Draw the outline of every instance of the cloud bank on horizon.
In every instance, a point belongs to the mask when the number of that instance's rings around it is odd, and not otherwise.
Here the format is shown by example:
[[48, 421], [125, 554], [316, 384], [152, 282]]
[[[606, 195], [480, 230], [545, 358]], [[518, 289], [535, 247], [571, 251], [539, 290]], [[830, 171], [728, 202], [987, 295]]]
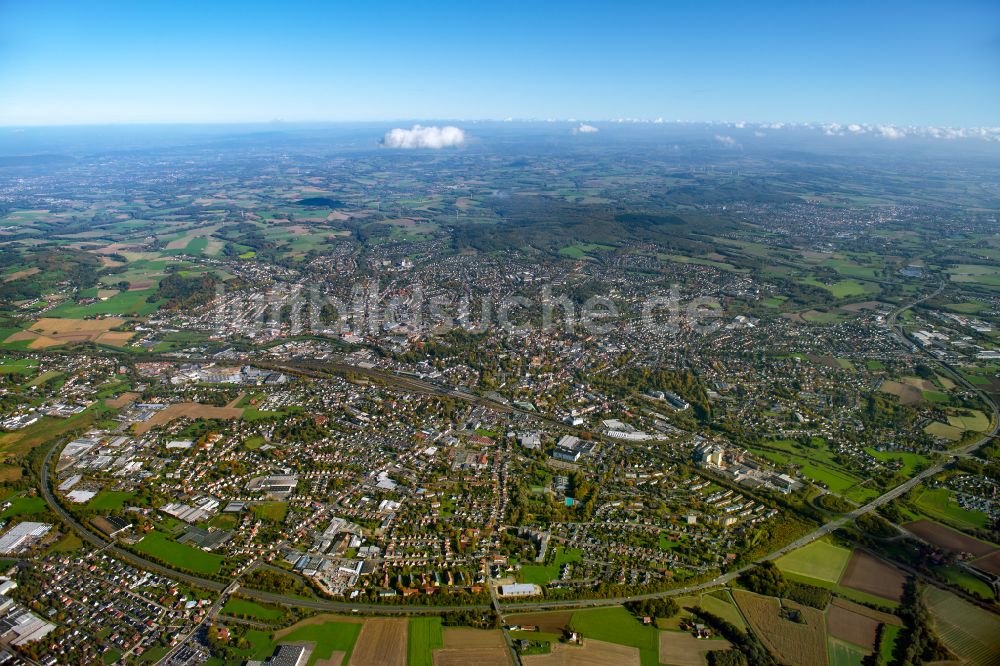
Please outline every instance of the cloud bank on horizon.
[[464, 145], [466, 138], [465, 132], [460, 128], [452, 126], [443, 127], [414, 125], [411, 129], [395, 128], [386, 132], [381, 142], [384, 147], [400, 149], [439, 149]]
[[575, 127], [571, 130], [573, 134], [590, 134], [599, 132], [598, 128], [592, 125], [584, 123], [582, 123], [577, 127]]

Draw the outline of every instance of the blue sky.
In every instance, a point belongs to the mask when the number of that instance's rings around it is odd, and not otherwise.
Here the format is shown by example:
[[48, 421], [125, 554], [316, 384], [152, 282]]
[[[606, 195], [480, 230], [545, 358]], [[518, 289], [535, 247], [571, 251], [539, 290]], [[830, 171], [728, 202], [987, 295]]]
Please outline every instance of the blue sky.
[[1000, 126], [1000, 2], [690, 2], [563, 3], [559, 2], [269, 2], [77, 2], [0, 0], [0, 125], [147, 122], [214, 122], [506, 118], [657, 118], [708, 121], [860, 122], [947, 126]]

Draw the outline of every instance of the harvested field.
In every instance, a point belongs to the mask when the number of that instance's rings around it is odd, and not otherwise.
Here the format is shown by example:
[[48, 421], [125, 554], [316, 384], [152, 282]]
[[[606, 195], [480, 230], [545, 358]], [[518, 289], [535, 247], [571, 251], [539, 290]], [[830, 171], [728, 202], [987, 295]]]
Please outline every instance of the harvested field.
[[979, 559], [971, 564], [977, 568], [1000, 577], [1000, 550], [997, 550], [985, 557]]
[[897, 602], [901, 600], [905, 581], [905, 576], [897, 569], [862, 550], [855, 550], [838, 584], [878, 596]]
[[320, 614], [305, 619], [278, 631], [274, 635], [274, 640], [278, 641], [299, 629], [305, 627], [320, 625], [330, 622], [359, 623], [364, 622], [364, 618], [331, 614]]
[[701, 640], [686, 632], [661, 631], [659, 635], [659, 662], [679, 666], [702, 666], [705, 662], [705, 655], [708, 651], [725, 650], [731, 649], [731, 644], [726, 640]]
[[110, 329], [121, 326], [126, 320], [118, 318], [97, 319], [93, 320], [77, 319], [42, 318], [23, 331], [15, 333], [7, 338], [5, 342], [30, 341], [29, 348], [38, 349], [66, 344], [90, 342], [115, 346], [124, 346], [134, 334], [133, 332], [111, 332]]
[[37, 274], [41, 270], [37, 267], [32, 267], [30, 268], [10, 273], [9, 275], [5, 276], [3, 280], [5, 283], [10, 282]]
[[524, 666], [603, 666], [610, 664], [625, 666], [640, 666], [640, 654], [638, 648], [585, 638], [583, 645], [578, 646], [552, 642], [550, 654], [522, 656], [521, 660]]
[[346, 654], [344, 651], [336, 650], [331, 653], [330, 657], [323, 659], [317, 659], [312, 666], [342, 666]]
[[904, 524], [905, 529], [922, 539], [941, 548], [955, 552], [967, 552], [977, 557], [981, 557], [996, 551], [997, 547], [968, 536], [937, 523], [924, 519]]
[[408, 619], [372, 618], [366, 620], [359, 636], [350, 660], [350, 666], [406, 666], [407, 660]]
[[556, 611], [557, 612], [523, 614], [508, 616], [506, 619], [509, 624], [522, 626], [527, 625], [533, 625], [538, 627], [539, 631], [549, 633], [560, 634], [565, 627], [568, 627], [572, 612]]
[[777, 598], [766, 597], [742, 590], [734, 590], [733, 595], [755, 633], [767, 647], [777, 656], [779, 660], [792, 666], [813, 666], [817, 664], [826, 664], [827, 660], [825, 625], [825, 618], [822, 612], [790, 601], [785, 601], [783, 606], [799, 611], [804, 622], [800, 623], [784, 619], [779, 615], [782, 604]]
[[196, 403], [174, 403], [157, 413], [145, 422], [135, 424], [135, 433], [140, 435], [145, 433], [154, 427], [161, 426], [177, 418], [204, 419], [237, 419], [243, 416], [243, 408], [218, 407]]
[[827, 630], [831, 636], [864, 647], [870, 652], [875, 650], [878, 629], [880, 622], [834, 602], [827, 611]]
[[894, 381], [888, 380], [881, 384], [880, 389], [882, 392], [891, 394], [897, 396], [903, 405], [910, 405], [920, 403], [923, 399], [922, 392], [916, 387]]
[[937, 390], [937, 386], [929, 380], [917, 377], [905, 377], [901, 380], [904, 384], [915, 387], [923, 391], [933, 391]]
[[434, 666], [464, 666], [469, 663], [479, 666], [510, 666], [511, 658], [502, 633], [498, 630], [493, 631], [456, 627], [447, 627], [443, 629], [444, 648], [433, 651]]
[[126, 392], [113, 399], [108, 399], [104, 402], [107, 406], [115, 409], [119, 409], [131, 403], [140, 396], [138, 393], [130, 392]]
[[1000, 663], [1000, 617], [988, 611], [973, 605], [948, 592], [929, 585], [925, 592], [925, 600], [932, 617], [934, 628], [949, 650], [965, 659], [963, 663], [976, 666], [986, 666]]

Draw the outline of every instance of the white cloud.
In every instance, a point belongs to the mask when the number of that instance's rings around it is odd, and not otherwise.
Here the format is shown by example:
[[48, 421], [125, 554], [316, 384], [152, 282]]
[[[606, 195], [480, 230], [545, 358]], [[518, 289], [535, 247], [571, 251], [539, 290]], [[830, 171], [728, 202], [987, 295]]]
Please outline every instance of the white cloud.
[[861, 125], [857, 124], [851, 124], [846, 127], [852, 133], [861, 133], [865, 130]]
[[436, 127], [426, 127], [419, 125], [414, 125], [411, 129], [395, 128], [387, 132], [382, 139], [382, 145], [390, 148], [411, 149], [420, 148], [439, 149], [454, 146], [459, 146], [465, 143], [466, 139], [464, 131], [454, 126]]
[[740, 145], [733, 137], [725, 135], [715, 135], [714, 139], [724, 146], [728, 148], [733, 148], [740, 147]]
[[896, 127], [892, 125], [882, 125], [877, 128], [882, 137], [890, 139], [900, 139], [905, 138], [907, 134], [905, 130]]
[[574, 134], [585, 134], [596, 133], [600, 130], [595, 126], [584, 123], [581, 123], [578, 127], [574, 127], [571, 132]]

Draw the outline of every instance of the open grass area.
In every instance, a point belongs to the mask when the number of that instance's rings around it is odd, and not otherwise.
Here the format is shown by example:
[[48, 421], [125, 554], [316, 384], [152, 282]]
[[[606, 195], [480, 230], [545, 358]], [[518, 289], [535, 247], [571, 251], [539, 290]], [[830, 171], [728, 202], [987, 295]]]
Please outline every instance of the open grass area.
[[959, 410], [948, 416], [948, 421], [950, 425], [971, 431], [980, 432], [986, 431], [990, 425], [990, 418], [980, 410]]
[[839, 580], [851, 555], [851, 551], [824, 540], [817, 540], [779, 558], [775, 562], [780, 569], [805, 576], [834, 583]]
[[571, 628], [579, 633], [584, 637], [639, 648], [642, 666], [654, 666], [658, 664], [659, 641], [658, 630], [651, 626], [643, 625], [622, 606], [578, 611], [573, 613], [570, 623]]
[[144, 316], [156, 311], [159, 306], [155, 303], [149, 303], [148, 298], [155, 293], [156, 289], [146, 289], [133, 291], [123, 292], [111, 297], [106, 300], [88, 304], [78, 304], [74, 302], [67, 302], [47, 312], [47, 316], [57, 318], [81, 318], [101, 314], [125, 315]]
[[582, 557], [582, 551], [575, 549], [565, 549], [560, 545], [556, 550], [555, 556], [551, 564], [545, 565], [525, 565], [521, 567], [521, 577], [523, 582], [543, 585], [559, 578], [561, 565], [565, 563], [578, 562]]
[[140, 553], [148, 555], [178, 568], [204, 574], [213, 574], [218, 572], [224, 559], [222, 556], [214, 554], [174, 541], [163, 533], [155, 530], [146, 535], [135, 547]]
[[891, 664], [893, 655], [895, 651], [897, 640], [902, 629], [902, 627], [888, 624], [884, 625], [878, 647], [881, 663], [886, 664]]
[[443, 636], [440, 617], [409, 618], [408, 631], [408, 653], [407, 662], [408, 666], [433, 666], [433, 650], [444, 647]]
[[11, 456], [24, 455], [37, 446], [54, 441], [64, 434], [76, 429], [88, 427], [98, 417], [108, 412], [105, 408], [92, 406], [85, 411], [65, 419], [53, 417], [44, 417], [32, 425], [17, 431], [0, 435], [0, 451]]
[[924, 456], [919, 454], [909, 452], [897, 451], [878, 451], [870, 446], [866, 451], [875, 458], [881, 461], [900, 461], [903, 465], [899, 472], [907, 476], [911, 475], [918, 466], [924, 466], [928, 463], [928, 459]]
[[977, 528], [984, 529], [988, 527], [990, 523], [989, 517], [983, 512], [966, 510], [954, 502], [951, 491], [947, 488], [922, 488], [915, 492], [914, 503], [918, 509], [932, 518], [955, 525], [956, 527], [968, 529]]
[[98, 494], [87, 503], [87, 508], [100, 511], [113, 511], [122, 509], [128, 501], [135, 497], [136, 492], [110, 491], [105, 491]]
[[0, 519], [8, 519], [18, 517], [35, 515], [47, 511], [47, 505], [44, 499], [40, 497], [32, 497], [18, 496], [8, 500], [11, 505], [0, 514]]
[[0, 362], [0, 375], [14, 374], [21, 375], [29, 375], [36, 371], [40, 362], [34, 359], [2, 359]]
[[958, 566], [946, 566], [938, 569], [948, 582], [973, 594], [985, 599], [995, 599], [992, 587], [981, 579]]
[[263, 520], [278, 523], [282, 522], [287, 514], [288, 508], [287, 502], [274, 501], [276, 502], [266, 502], [255, 506], [252, 508], [254, 515]]
[[273, 607], [269, 607], [250, 600], [237, 597], [230, 597], [222, 608], [222, 613], [239, 617], [245, 617], [266, 622], [279, 620], [285, 616], [281, 609]]

